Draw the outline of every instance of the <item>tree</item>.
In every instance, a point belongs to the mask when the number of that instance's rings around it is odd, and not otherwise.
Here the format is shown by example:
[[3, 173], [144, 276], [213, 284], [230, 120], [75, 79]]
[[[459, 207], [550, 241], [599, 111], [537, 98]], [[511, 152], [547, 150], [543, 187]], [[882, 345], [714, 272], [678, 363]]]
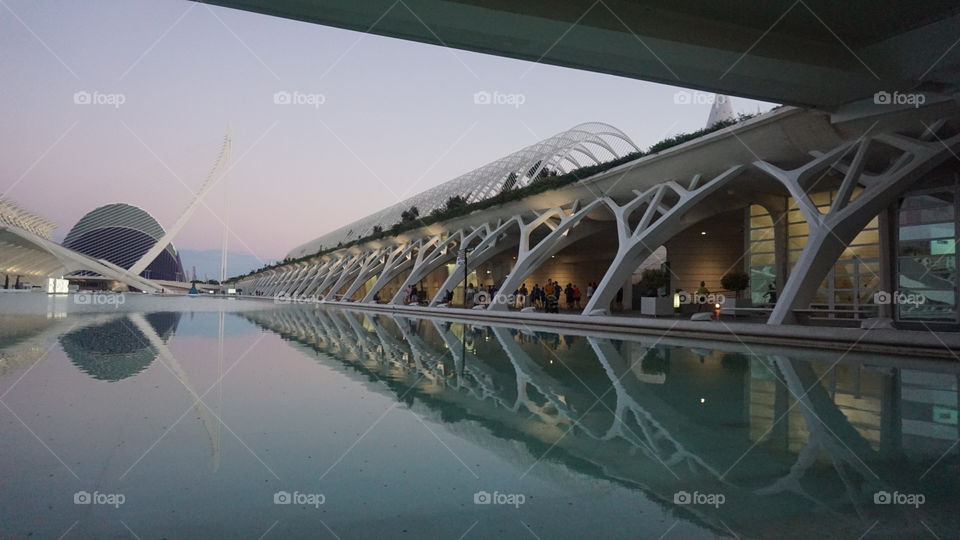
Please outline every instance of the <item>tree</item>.
[[723, 276], [721, 280], [721, 286], [727, 290], [734, 291], [737, 299], [739, 299], [742, 291], [749, 287], [750, 278], [746, 273], [739, 271], [732, 271]]
[[409, 208], [411, 209], [406, 210], [401, 213], [401, 222], [405, 223], [416, 220], [419, 216], [419, 210], [415, 205]]
[[451, 196], [446, 202], [445, 207], [446, 211], [450, 211], [466, 206], [467, 204], [466, 200], [461, 196], [457, 195], [455, 196]]
[[641, 275], [640, 284], [644, 291], [656, 291], [668, 284], [669, 280], [669, 276], [665, 270], [653, 268], [648, 268], [643, 271]]

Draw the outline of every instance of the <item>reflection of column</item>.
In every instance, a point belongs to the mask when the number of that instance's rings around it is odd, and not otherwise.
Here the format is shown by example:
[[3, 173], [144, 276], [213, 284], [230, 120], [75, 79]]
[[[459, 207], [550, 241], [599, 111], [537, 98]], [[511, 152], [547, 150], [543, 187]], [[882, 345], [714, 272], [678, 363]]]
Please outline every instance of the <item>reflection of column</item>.
[[879, 453], [883, 458], [899, 457], [903, 455], [901, 398], [900, 391], [900, 368], [892, 368], [889, 375], [884, 376], [881, 380], [880, 397], [881, 404], [880, 419], [880, 444]]
[[219, 469], [221, 450], [219, 432], [213, 426], [205, 403], [190, 383], [186, 374], [175, 357], [154, 329], [146, 320], [142, 313], [131, 313], [129, 318], [136, 328], [141, 331], [157, 354], [165, 359], [173, 374], [186, 389], [194, 400], [199, 419], [207, 432], [211, 442], [212, 462], [212, 467], [215, 472]]
[[[894, 215], [891, 210], [894, 204], [879, 213], [878, 225], [879, 233], [879, 268], [880, 280], [879, 287], [881, 291], [893, 292], [898, 288], [895, 282], [896, 262], [893, 254], [898, 251], [894, 241], [895, 235], [893, 229], [894, 223], [889, 216]], [[878, 308], [878, 317], [894, 318], [892, 303], [881, 303]]]
[[[789, 446], [789, 432], [790, 418], [788, 414], [789, 400], [789, 390], [779, 377], [774, 377], [774, 391], [773, 418], [774, 424], [769, 435], [767, 446], [777, 450], [787, 450]], [[778, 423], [776, 419], [780, 419]]]

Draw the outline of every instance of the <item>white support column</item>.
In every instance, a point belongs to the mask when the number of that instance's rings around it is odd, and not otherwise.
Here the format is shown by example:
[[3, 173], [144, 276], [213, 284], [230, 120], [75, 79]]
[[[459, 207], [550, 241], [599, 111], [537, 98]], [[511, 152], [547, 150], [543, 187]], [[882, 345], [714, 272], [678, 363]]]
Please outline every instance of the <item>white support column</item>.
[[482, 237], [480, 242], [470, 253], [464, 269], [464, 263], [458, 262], [452, 270], [434, 297], [428, 305], [432, 307], [437, 305], [442, 299], [442, 295], [445, 291], [454, 289], [456, 285], [462, 281], [464, 276], [493, 257], [506, 250], [516, 247], [519, 235], [515, 236], [508, 235], [508, 230], [519, 226], [519, 219], [514, 217], [500, 224], [492, 231], [489, 225], [475, 230], [464, 238], [460, 248], [468, 247], [473, 240]]
[[325, 263], [321, 260], [312, 262], [308, 272], [307, 273], [300, 282], [298, 287], [297, 287], [291, 292], [291, 296], [296, 297], [300, 297], [308, 286], [313, 280], [317, 274], [323, 267]]
[[397, 292], [389, 303], [394, 304], [400, 304], [403, 300], [402, 293], [405, 288], [418, 282], [441, 265], [456, 257], [456, 252], [453, 248], [458, 238], [462, 238], [462, 231], [458, 231], [442, 242], [440, 235], [435, 236], [419, 250], [412, 269], [407, 277], [400, 285]]
[[[766, 162], [758, 161], [755, 165], [783, 184], [793, 195], [807, 222], [809, 229], [808, 239], [782, 291], [768, 322], [775, 325], [796, 323], [797, 319], [795, 310], [807, 308], [822, 282], [847, 246], [878, 213], [893, 203], [913, 183], [935, 167], [954, 155], [954, 149], [960, 147], [960, 134], [944, 141], [930, 142], [894, 134], [884, 134], [840, 147], [793, 171], [784, 171]], [[845, 173], [836, 201], [825, 214], [820, 212], [805, 191], [805, 181], [816, 171], [833, 165], [843, 157], [837, 150], [857, 147], [851, 164], [840, 166]], [[863, 165], [869, 157], [871, 143], [875, 140], [903, 151], [902, 155], [880, 175], [863, 175]], [[857, 185], [863, 188], [856, 198], [850, 199]]]
[[412, 242], [395, 247], [388, 255], [382, 270], [374, 284], [360, 302], [369, 303], [385, 285], [399, 274], [399, 273], [412, 264], [410, 257], [413, 249], [416, 248], [419, 242]]
[[337, 263], [338, 259], [334, 257], [330, 257], [323, 261], [314, 275], [308, 282], [299, 294], [303, 298], [315, 298], [314, 292], [319, 284]]
[[372, 252], [361, 252], [353, 259], [340, 275], [340, 276], [324, 297], [325, 301], [336, 301], [337, 292], [343, 288], [348, 282], [359, 274], [367, 264], [377, 258], [380, 251], [376, 250]]
[[342, 264], [325, 279], [318, 291], [317, 297], [322, 301], [328, 301], [334, 299], [336, 291], [346, 278], [349, 273], [363, 260], [364, 252], [358, 253], [349, 253], [344, 255]]
[[[615, 214], [617, 227], [618, 249], [616, 256], [599, 284], [593, 296], [582, 312], [588, 315], [597, 310], [606, 310], [618, 291], [637, 268], [650, 253], [686, 227], [684, 219], [692, 209], [733, 180], [744, 170], [744, 166], [738, 165], [730, 168], [711, 180], [701, 184], [699, 174], [690, 185], [698, 187], [689, 190], [672, 181], [664, 182], [641, 193], [637, 193], [637, 197], [623, 206], [618, 205], [611, 199], [605, 198], [606, 203]], [[644, 213], [636, 227], [631, 227], [629, 220], [631, 214], [646, 204]], [[672, 191], [678, 199], [669, 208], [663, 202], [667, 189]]]
[[[571, 234], [572, 230], [579, 225], [585, 216], [604, 204], [603, 199], [597, 199], [578, 210], [579, 201], [575, 201], [568, 209], [554, 208], [545, 212], [529, 223], [521, 225], [519, 248], [515, 265], [500, 285], [499, 294], [492, 298], [488, 310], [508, 310], [507, 296], [517, 289], [526, 278], [553, 255], [573, 242], [582, 239], [583, 235]], [[553, 229], [535, 246], [530, 246], [531, 234], [544, 223]], [[553, 223], [554, 218], [559, 222]]]

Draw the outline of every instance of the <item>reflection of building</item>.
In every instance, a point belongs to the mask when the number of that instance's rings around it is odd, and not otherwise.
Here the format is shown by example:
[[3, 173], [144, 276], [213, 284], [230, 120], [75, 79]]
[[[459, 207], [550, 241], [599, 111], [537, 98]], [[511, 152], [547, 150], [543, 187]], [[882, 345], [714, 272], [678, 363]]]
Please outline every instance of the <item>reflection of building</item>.
[[[164, 230], [154, 218], [141, 209], [127, 204], [115, 203], [96, 208], [82, 217], [66, 236], [62, 245], [94, 258], [106, 260], [125, 269], [129, 269], [151, 248], [164, 236]], [[175, 281], [187, 281], [179, 255], [171, 242], [161, 252], [140, 275], [147, 278]]]
[[[86, 327], [64, 334], [60, 339], [60, 343], [67, 355], [77, 367], [95, 379], [110, 381], [117, 381], [128, 378], [142, 371], [149, 366], [158, 354], [150, 348], [148, 338], [125, 316], [101, 325]], [[160, 337], [166, 341], [175, 331], [180, 318], [180, 312], [159, 312], [145, 315], [146, 319]]]
[[[945, 474], [956, 463], [957, 409], [956, 366], [937, 372], [901, 367], [897, 361], [878, 368], [875, 356], [851, 353], [840, 362], [830, 353], [807, 351], [803, 360], [772, 354], [758, 354], [738, 344], [715, 344], [716, 349], [669, 337], [653, 339], [633, 336], [625, 340], [479, 326], [387, 316], [297, 308], [249, 313], [248, 318], [294, 342], [310, 347], [357, 370], [376, 389], [392, 392], [420, 415], [469, 440], [482, 431], [518, 444], [483, 444], [530, 472], [558, 464], [571, 471], [635, 488], [720, 531], [737, 531], [745, 536], [797, 538], [809, 536], [782, 524], [800, 522], [822, 531], [861, 530], [871, 525], [863, 516], [891, 516], [902, 509], [874, 506], [874, 492], [896, 486], [903, 492], [919, 492], [925, 471], [937, 479], [940, 494], [959, 490], [955, 475]], [[679, 488], [727, 494], [723, 510], [677, 505], [674, 495]], [[920, 527], [915, 520], [884, 519], [875, 532], [892, 537], [914, 537]], [[923, 508], [927, 514], [951, 523], [956, 510], [947, 502], [933, 502]]]

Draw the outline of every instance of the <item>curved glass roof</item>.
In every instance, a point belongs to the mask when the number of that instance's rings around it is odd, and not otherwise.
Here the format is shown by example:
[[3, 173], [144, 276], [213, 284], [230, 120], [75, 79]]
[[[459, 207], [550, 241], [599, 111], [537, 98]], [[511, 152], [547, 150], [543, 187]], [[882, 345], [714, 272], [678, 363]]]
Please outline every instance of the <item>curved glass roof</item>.
[[598, 122], [581, 124], [524, 148], [331, 232], [293, 249], [287, 257], [297, 258], [372, 234], [374, 227], [379, 225], [385, 230], [401, 220], [401, 213], [415, 206], [421, 216], [426, 216], [435, 209], [443, 207], [451, 197], [460, 196], [468, 203], [481, 201], [507, 190], [527, 186], [547, 171], [551, 174], [564, 174], [586, 166], [601, 164], [640, 150], [626, 134], [611, 125]]

